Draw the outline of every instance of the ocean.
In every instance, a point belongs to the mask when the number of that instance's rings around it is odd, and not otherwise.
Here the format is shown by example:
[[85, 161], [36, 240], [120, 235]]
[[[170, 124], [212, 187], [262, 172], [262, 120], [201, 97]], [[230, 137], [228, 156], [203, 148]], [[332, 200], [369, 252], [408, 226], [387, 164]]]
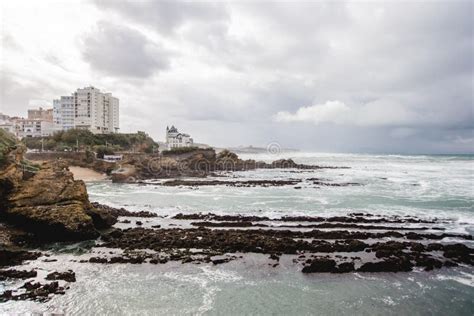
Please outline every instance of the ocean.
[[[71, 284], [65, 295], [59, 295], [44, 303], [25, 301], [0, 303], [0, 314], [35, 312], [60, 312], [73, 315], [177, 315], [188, 314], [221, 315], [472, 315], [474, 311], [474, 269], [470, 267], [444, 268], [428, 272], [416, 269], [412, 272], [396, 273], [302, 274], [300, 266], [295, 265], [289, 256], [282, 255], [279, 266], [275, 268], [268, 265], [268, 255], [249, 254], [240, 259], [219, 265], [172, 262], [157, 265], [145, 264], [116, 264], [108, 265], [72, 262], [87, 255], [88, 242], [48, 250], [55, 262], [32, 262], [18, 268], [37, 268], [45, 270], [70, 268], [76, 272], [77, 282]], [[169, 217], [145, 219], [144, 228], [158, 223], [165, 225], [171, 223], [170, 216], [179, 213], [211, 212], [218, 214], [240, 214], [266, 216], [273, 218], [290, 215], [332, 216], [358, 212], [386, 215], [411, 215], [423, 218], [439, 218], [447, 232], [474, 234], [474, 155], [386, 155], [294, 153], [281, 156], [294, 159], [297, 163], [349, 167], [345, 169], [298, 170], [270, 169], [231, 173], [232, 180], [253, 179], [300, 179], [317, 178], [336, 183], [350, 182], [362, 184], [357, 186], [329, 187], [302, 184], [298, 190], [293, 186], [271, 187], [249, 187], [205, 186], [195, 188], [129, 184], [114, 184], [110, 182], [91, 182], [87, 184], [90, 200], [116, 207], [124, 207], [131, 211], [145, 210]], [[242, 155], [244, 159], [250, 158], [269, 162], [281, 158], [278, 154]], [[467, 240], [457, 241], [474, 248], [474, 242]], [[0, 292], [12, 285], [0, 283]], [[446, 238], [443, 242], [454, 241]]]

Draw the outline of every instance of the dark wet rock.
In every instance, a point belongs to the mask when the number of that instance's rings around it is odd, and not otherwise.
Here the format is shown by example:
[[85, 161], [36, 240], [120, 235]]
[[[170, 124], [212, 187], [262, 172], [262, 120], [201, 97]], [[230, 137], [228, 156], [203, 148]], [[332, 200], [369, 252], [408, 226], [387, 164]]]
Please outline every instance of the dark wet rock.
[[360, 186], [363, 184], [359, 183], [348, 182], [340, 183], [334, 183], [318, 181], [313, 181], [312, 184], [319, 186], [335, 187], [339, 187], [356, 186]]
[[146, 218], [157, 217], [157, 214], [146, 211], [142, 211], [134, 212], [129, 211], [124, 208], [116, 208], [102, 204], [93, 201], [92, 205], [95, 209], [100, 210], [109, 214], [110, 214], [115, 217], [123, 216], [126, 217], [144, 217]]
[[268, 227], [268, 225], [262, 224], [255, 224], [251, 222], [247, 221], [231, 222], [210, 222], [205, 221], [201, 222], [191, 222], [190, 225], [200, 227]]
[[[230, 221], [212, 222], [208, 221], [194, 222], [191, 223], [192, 226], [203, 227], [267, 227], [290, 228], [305, 228], [303, 229], [316, 228], [322, 229], [329, 228], [349, 228], [365, 230], [423, 230], [434, 229], [430, 227], [401, 227], [395, 226], [373, 225], [361, 225], [350, 223], [326, 223], [307, 225], [297, 224], [299, 225], [282, 225], [270, 226], [266, 224], [254, 223], [244, 220], [239, 221]], [[441, 227], [440, 230], [444, 230]], [[400, 235], [401, 238], [404, 235]], [[424, 237], [419, 237], [422, 239]]]
[[51, 273], [46, 276], [46, 280], [63, 280], [67, 282], [76, 282], [76, 278], [75, 273], [71, 270], [69, 270], [65, 272], [53, 272]]
[[279, 261], [280, 257], [276, 254], [271, 254], [269, 258], [269, 259]]
[[[356, 231], [323, 231], [317, 230], [303, 231], [261, 229], [225, 229], [221, 230], [201, 227], [188, 229], [176, 228], [158, 229], [130, 228], [123, 230], [117, 229], [103, 236], [103, 247], [120, 248], [127, 252], [145, 249], [151, 249], [168, 255], [158, 257], [146, 253], [138, 254], [127, 254], [123, 256], [109, 259], [105, 258], [92, 258], [90, 262], [109, 263], [139, 263], [148, 262], [156, 264], [171, 261], [180, 261], [184, 263], [206, 263], [221, 264], [233, 259], [232, 257], [211, 259], [211, 257], [240, 252], [246, 253], [250, 252], [268, 254], [272, 260], [278, 260], [281, 254], [298, 255], [297, 261], [306, 261], [305, 272], [320, 272], [343, 273], [355, 271], [354, 262], [347, 262], [349, 256], [336, 254], [342, 252], [373, 252], [378, 260], [374, 262], [365, 262], [358, 256], [351, 256], [350, 259], [362, 261], [362, 266], [356, 271], [365, 272], [391, 272], [412, 271], [414, 264], [418, 267], [424, 267], [427, 271], [445, 266], [452, 266], [458, 262], [468, 263], [473, 250], [462, 244], [447, 245], [432, 243], [426, 245], [412, 241], [397, 241], [393, 240], [384, 242], [366, 243], [359, 239], [379, 239], [389, 237], [402, 238], [406, 235], [396, 232], [375, 233]], [[429, 253], [432, 248], [441, 251], [449, 257], [449, 261], [433, 257]], [[424, 240], [432, 235], [419, 234]], [[328, 255], [315, 257], [316, 253], [327, 253]], [[190, 249], [200, 250], [200, 254], [190, 251]], [[306, 259], [305, 252], [312, 259]]]
[[474, 249], [470, 248], [463, 244], [458, 243], [456, 244], [444, 245], [443, 249], [444, 253], [443, 252], [444, 257], [449, 258], [454, 261], [468, 264], [473, 265], [474, 263]]
[[139, 226], [142, 226], [144, 224], [140, 221], [136, 221], [135, 224]]
[[425, 227], [427, 226], [420, 227], [398, 226], [375, 225], [371, 225], [363, 224], [365, 225], [360, 225], [356, 223], [341, 223], [326, 222], [319, 224], [314, 224], [304, 225], [300, 224], [296, 225], [285, 225], [271, 226], [273, 227], [296, 228], [316, 228], [320, 229], [331, 228], [344, 228], [349, 229], [372, 230], [398, 230], [402, 231], [407, 230], [415, 230], [415, 231], [432, 229], [439, 230], [444, 230], [444, 228], [432, 227]]
[[452, 261], [448, 260], [446, 260], [443, 265], [447, 267], [457, 267], [458, 265], [458, 264]]
[[202, 220], [225, 221], [247, 221], [251, 222], [260, 221], [267, 221], [271, 219], [267, 217], [254, 216], [232, 215], [218, 215], [210, 213], [206, 214], [199, 213], [191, 214], [185, 214], [179, 213], [173, 217], [173, 219], [184, 220]]
[[23, 261], [30, 260], [34, 260], [41, 256], [41, 253], [37, 252], [33, 252], [22, 250], [16, 250], [0, 249], [0, 266], [10, 266], [19, 265], [23, 263]]
[[329, 259], [317, 258], [312, 260], [309, 266], [305, 266], [302, 270], [303, 273], [313, 273], [320, 272], [318, 273], [331, 272], [335, 272], [337, 271], [336, 266], [336, 261], [331, 259]]
[[11, 300], [19, 301], [20, 300], [36, 300], [42, 302], [49, 300], [51, 295], [56, 294], [65, 294], [65, 289], [59, 286], [59, 283], [57, 281], [53, 282], [44, 284], [27, 282], [20, 288], [25, 289], [26, 292], [16, 295], [11, 290], [7, 291], [0, 295], [0, 302], [5, 302]]
[[347, 273], [352, 272], [355, 270], [354, 263], [352, 262], [344, 262], [342, 263], [341, 263], [337, 266], [336, 273]]
[[129, 224], [132, 222], [130, 220], [126, 219], [119, 222], [125, 224]]
[[[224, 222], [229, 221], [247, 221], [251, 222], [266, 221], [300, 222], [343, 223], [361, 223], [368, 224], [373, 223], [408, 224], [406, 223], [415, 224], [423, 223], [428, 224], [433, 224], [437, 222], [436, 220], [431, 220], [415, 218], [401, 218], [396, 216], [376, 217], [370, 214], [364, 214], [364, 216], [354, 216], [352, 212], [347, 216], [320, 217], [318, 216], [284, 216], [280, 218], [271, 219], [265, 216], [228, 215], [221, 215], [210, 213], [204, 214], [202, 213], [186, 214], [179, 213], [173, 217], [173, 219], [192, 220], [220, 221]], [[421, 227], [420, 229], [427, 229], [427, 227]], [[416, 234], [412, 237], [417, 238]], [[450, 236], [445, 236], [441, 238], [449, 237]]]
[[150, 227], [155, 228], [161, 228], [161, 225], [153, 225]]
[[429, 251], [440, 251], [444, 248], [442, 244], [432, 243], [431, 243], [427, 245], [426, 250]]
[[259, 186], [266, 187], [281, 186], [294, 185], [299, 183], [303, 180], [296, 179], [290, 180], [255, 180], [233, 181], [209, 180], [191, 180], [176, 179], [172, 180], [166, 181], [160, 184], [164, 186], [208, 186], [223, 185], [235, 187], [254, 187]]
[[144, 263], [147, 257], [148, 256], [137, 255], [135, 256], [118, 256], [110, 258], [107, 263], [113, 264], [114, 263], [124, 263], [139, 264]]
[[112, 226], [116, 223], [117, 223], [117, 216], [116, 216], [105, 209], [100, 208], [96, 208], [92, 206], [86, 209], [86, 213], [92, 218], [95, 228], [100, 230], [102, 229], [106, 229]]
[[408, 272], [413, 270], [413, 264], [408, 259], [404, 258], [389, 258], [382, 261], [376, 262], [368, 262], [363, 264], [357, 271], [362, 272]]
[[216, 259], [212, 260], [212, 263], [215, 265], [222, 264], [228, 262], [228, 259], [224, 258], [225, 259]]
[[419, 243], [412, 242], [410, 246], [412, 251], [417, 252], [421, 252], [425, 251], [425, 246], [423, 244]]
[[109, 261], [105, 258], [95, 257], [91, 257], [89, 260], [90, 263], [106, 263]]
[[12, 269], [8, 270], [0, 270], [0, 281], [3, 281], [9, 278], [16, 279], [25, 279], [32, 278], [37, 276], [37, 272], [34, 270], [27, 271], [25, 270], [17, 270]]
[[424, 271], [430, 271], [436, 268], [437, 269], [441, 268], [443, 266], [443, 262], [437, 259], [433, 258], [429, 256], [421, 256], [416, 258], [416, 266], [418, 266], [425, 267]]

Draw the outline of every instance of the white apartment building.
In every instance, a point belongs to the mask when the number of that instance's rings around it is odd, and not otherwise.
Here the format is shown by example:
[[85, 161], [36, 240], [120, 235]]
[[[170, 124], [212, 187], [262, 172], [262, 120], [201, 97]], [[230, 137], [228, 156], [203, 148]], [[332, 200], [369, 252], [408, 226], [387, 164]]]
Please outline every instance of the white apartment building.
[[172, 126], [171, 128], [167, 127], [166, 130], [166, 142], [167, 146], [170, 150], [172, 148], [185, 147], [189, 147], [193, 146], [193, 139], [188, 134], [180, 133], [176, 127]]
[[73, 96], [61, 96], [60, 99], [53, 100], [53, 117], [54, 129], [57, 131], [62, 130], [66, 131], [74, 128], [75, 115], [74, 98]]
[[79, 89], [70, 96], [64, 96], [59, 99], [54, 101], [54, 114], [53, 112], [55, 126], [57, 130], [67, 130], [73, 128], [86, 129], [96, 134], [115, 133], [119, 132], [119, 99], [115, 97], [110, 93], [103, 93], [98, 89], [91, 86]]

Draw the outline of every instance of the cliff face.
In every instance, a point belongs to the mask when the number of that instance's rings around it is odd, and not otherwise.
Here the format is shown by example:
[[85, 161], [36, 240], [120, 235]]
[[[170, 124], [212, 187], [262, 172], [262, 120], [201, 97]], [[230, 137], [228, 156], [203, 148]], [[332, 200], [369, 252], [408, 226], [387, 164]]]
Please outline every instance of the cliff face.
[[[59, 160], [47, 162], [39, 166], [34, 166], [23, 160], [24, 149], [20, 144], [13, 144], [3, 151], [3, 163], [0, 167], [0, 218], [4, 221], [33, 233], [40, 239], [57, 241], [64, 240], [78, 240], [94, 238], [99, 235], [97, 229], [105, 228], [115, 223], [116, 219], [110, 215], [97, 210], [90, 204], [84, 182], [74, 180], [72, 174], [67, 168], [66, 164]], [[4, 138], [9, 135], [0, 134], [0, 138]]]

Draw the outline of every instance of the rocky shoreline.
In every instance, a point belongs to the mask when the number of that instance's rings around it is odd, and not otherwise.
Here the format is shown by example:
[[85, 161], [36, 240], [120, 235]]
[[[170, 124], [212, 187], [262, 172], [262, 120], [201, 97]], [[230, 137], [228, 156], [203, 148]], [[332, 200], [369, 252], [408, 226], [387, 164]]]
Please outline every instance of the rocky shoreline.
[[[366, 213], [349, 213], [339, 216], [283, 216], [278, 218], [250, 215], [227, 215], [195, 213], [177, 214], [171, 217], [159, 216], [155, 212], [145, 211], [132, 212], [128, 210], [90, 202], [84, 182], [75, 180], [66, 163], [60, 160], [36, 165], [24, 160], [24, 147], [9, 139], [1, 149], [0, 186], [0, 281], [24, 280], [23, 285], [0, 293], [0, 302], [12, 300], [37, 300], [43, 302], [58, 294], [63, 294], [76, 280], [76, 274], [66, 264], [63, 271], [49, 270], [43, 279], [39, 279], [33, 262], [54, 262], [56, 258], [49, 258], [48, 249], [80, 241], [88, 241], [88, 245], [75, 262], [87, 264], [165, 264], [171, 261], [196, 264], [222, 264], [232, 261], [244, 260], [247, 255], [256, 254], [268, 256], [268, 265], [274, 268], [278, 267], [282, 259], [289, 260], [303, 273], [396, 272], [408, 272], [418, 269], [427, 271], [458, 266], [469, 267], [474, 266], [474, 250], [464, 244], [473, 239], [472, 235], [445, 232], [441, 224], [449, 223], [450, 219], [422, 218], [411, 216], [383, 216]], [[167, 180], [161, 185], [172, 186], [228, 185], [247, 187], [262, 186], [301, 185], [301, 180], [256, 180], [240, 181], [204, 180], [178, 180]], [[315, 185], [360, 185], [355, 183], [337, 184], [317, 178], [310, 178], [303, 181]], [[28, 270], [14, 268], [30, 262]], [[228, 153], [218, 158], [239, 159]], [[288, 162], [281, 161], [273, 166], [279, 168]], [[312, 166], [297, 165], [304, 170]], [[191, 154], [188, 163], [196, 157]], [[132, 222], [131, 218], [141, 218]], [[238, 159], [236, 165], [242, 166]]]
[[[227, 172], [242, 171], [250, 171], [260, 169], [288, 169], [292, 172], [304, 172], [325, 169], [348, 169], [348, 167], [311, 165], [299, 164], [291, 159], [279, 159], [269, 163], [262, 161], [250, 160], [243, 160], [236, 154], [228, 150], [224, 150], [218, 153], [212, 148], [206, 149], [195, 149], [181, 153], [144, 154], [125, 154], [123, 160], [119, 162], [110, 162], [102, 160], [80, 153], [74, 155], [61, 153], [31, 153], [27, 156], [33, 159], [43, 161], [54, 161], [61, 160], [65, 165], [87, 168], [108, 176], [113, 182], [124, 183], [132, 183], [149, 184], [144, 180], [187, 178], [205, 178], [209, 176], [221, 176]], [[341, 186], [345, 184], [333, 184], [314, 178], [313, 184], [323, 186]], [[196, 185], [206, 185], [204, 182]], [[221, 184], [217, 181], [215, 185]]]
[[[222, 264], [232, 261], [244, 260], [248, 253], [268, 255], [268, 265], [274, 268], [279, 266], [282, 257], [292, 261], [302, 273], [407, 272], [417, 269], [428, 271], [444, 268], [474, 265], [474, 249], [468, 247], [461, 241], [474, 239], [472, 235], [445, 233], [438, 225], [450, 220], [446, 219], [388, 216], [380, 216], [364, 213], [350, 213], [345, 216], [330, 217], [308, 216], [285, 216], [278, 218], [270, 218], [262, 216], [228, 215], [194, 213], [190, 214], [180, 214], [166, 218], [176, 224], [153, 225], [149, 228], [139, 227], [143, 224], [128, 222], [130, 226], [126, 228], [113, 227], [100, 231], [100, 238], [94, 240], [89, 251], [90, 257], [76, 261], [86, 264], [165, 264], [172, 261], [193, 264]], [[63, 294], [75, 279], [72, 271], [50, 271], [45, 281], [54, 281], [47, 283], [28, 281], [36, 276], [34, 270], [4, 269], [32, 260], [49, 260], [44, 253], [25, 250], [29, 246], [38, 246], [37, 242], [28, 243], [26, 239], [22, 247], [15, 250], [2, 250], [0, 264], [5, 267], [0, 273], [0, 280], [13, 279], [26, 280], [25, 284], [14, 291], [7, 291], [0, 295], [0, 301], [29, 299], [44, 301], [56, 294]], [[163, 219], [150, 212], [133, 212], [93, 203], [95, 208], [116, 217], [118, 222], [136, 215], [154, 223]], [[182, 222], [191, 227], [171, 227]], [[57, 280], [62, 280], [67, 283], [56, 284]]]

